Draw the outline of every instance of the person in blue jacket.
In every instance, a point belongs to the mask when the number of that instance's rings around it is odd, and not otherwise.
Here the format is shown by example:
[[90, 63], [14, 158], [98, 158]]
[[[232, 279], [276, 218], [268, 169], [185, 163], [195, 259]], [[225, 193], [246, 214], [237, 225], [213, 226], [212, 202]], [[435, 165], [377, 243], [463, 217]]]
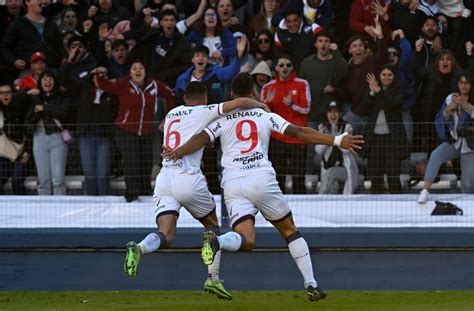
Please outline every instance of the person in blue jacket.
[[458, 79], [458, 86], [456, 92], [450, 94], [443, 103], [435, 119], [435, 126], [438, 137], [443, 141], [431, 154], [428, 162], [424, 180], [424, 185], [418, 199], [418, 203], [426, 203], [429, 194], [429, 190], [442, 164], [450, 160], [460, 158], [461, 162], [461, 192], [466, 193], [474, 193], [474, 145], [473, 141], [474, 133], [474, 95], [472, 89], [473, 78], [469, 72], [462, 72]]

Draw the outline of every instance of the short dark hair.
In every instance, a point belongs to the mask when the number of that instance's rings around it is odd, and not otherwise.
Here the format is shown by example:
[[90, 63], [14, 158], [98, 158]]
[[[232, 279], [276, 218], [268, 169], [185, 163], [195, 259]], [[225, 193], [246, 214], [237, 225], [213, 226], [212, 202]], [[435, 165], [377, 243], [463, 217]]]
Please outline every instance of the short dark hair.
[[166, 10], [161, 11], [159, 15], [159, 20], [161, 20], [166, 16], [174, 16], [175, 20], [178, 21], [178, 16], [176, 12], [170, 9], [166, 9]]
[[111, 44], [111, 49], [114, 50], [119, 47], [122, 46], [126, 48], [127, 50], [129, 49], [129, 45], [127, 41], [123, 39], [115, 39], [117, 40], [113, 40]]
[[352, 43], [358, 40], [361, 40], [363, 44], [366, 49], [368, 48], [368, 43], [366, 39], [360, 35], [358, 34], [352, 36], [346, 41], [348, 42], [346, 44], [348, 49]]
[[192, 81], [194, 82], [191, 82], [186, 86], [184, 94], [186, 98], [191, 99], [200, 99], [206, 96], [207, 94], [207, 88], [205, 84], [201, 82], [197, 81]]
[[276, 60], [277, 60], [277, 63], [279, 59], [285, 59], [291, 61], [292, 64], [294, 64], [293, 58], [292, 55], [291, 55], [287, 53], [283, 53], [279, 55]]
[[198, 45], [193, 48], [193, 54], [192, 54], [193, 56], [198, 53], [204, 53], [205, 55], [209, 55], [209, 48], [205, 47], [207, 46], [202, 45]]
[[284, 14], [284, 18], [291, 15], [299, 15], [297, 16], [302, 17], [302, 11], [296, 7], [289, 7], [282, 13]]
[[12, 83], [9, 81], [4, 80], [6, 81], [4, 81], [0, 80], [0, 87], [8, 86], [12, 90], [14, 89]]
[[234, 96], [237, 97], [242, 97], [247, 96], [253, 93], [254, 82], [250, 74], [249, 73], [245, 73], [241, 72], [243, 73], [239, 73], [232, 79], [231, 86], [231, 90]]
[[330, 33], [326, 30], [323, 29], [323, 30], [316, 34], [314, 38], [314, 42], [316, 42], [319, 37], [325, 37], [329, 38], [332, 43], [332, 37]]

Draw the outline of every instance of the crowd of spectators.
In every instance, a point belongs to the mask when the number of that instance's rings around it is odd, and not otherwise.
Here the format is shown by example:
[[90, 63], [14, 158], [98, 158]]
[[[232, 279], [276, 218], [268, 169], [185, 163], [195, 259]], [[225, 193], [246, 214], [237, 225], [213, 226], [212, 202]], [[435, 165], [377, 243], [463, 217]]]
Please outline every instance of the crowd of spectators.
[[[414, 172], [402, 162], [410, 162], [410, 152], [427, 153], [424, 199], [440, 168], [445, 162], [460, 158], [462, 192], [474, 192], [472, 166], [474, 126], [473, 93], [471, 86], [474, 69], [473, 45], [474, 41], [474, 1], [470, 0], [203, 0], [6, 0], [0, 7], [0, 109], [2, 113], [1, 134], [24, 146], [15, 161], [0, 155], [0, 193], [11, 176], [13, 194], [25, 194], [23, 179], [36, 170], [39, 195], [66, 195], [65, 177], [75, 156], [85, 177], [84, 190], [87, 195], [110, 195], [109, 182], [118, 158], [125, 177], [126, 201], [134, 201], [141, 195], [151, 194], [150, 182], [153, 166], [161, 163], [154, 154], [163, 136], [161, 122], [169, 110], [183, 103], [183, 91], [191, 81], [203, 81], [208, 89], [208, 100], [212, 103], [230, 99], [229, 82], [238, 72], [249, 72], [255, 81], [255, 97], [267, 104], [270, 109], [296, 125], [309, 126], [322, 132], [336, 135], [348, 130], [364, 135], [366, 143], [360, 155], [349, 154], [336, 147], [309, 146], [277, 134], [270, 145], [270, 159], [274, 164], [280, 185], [286, 192], [307, 193], [306, 174], [321, 175], [320, 193], [353, 193], [357, 191], [360, 173], [372, 182], [371, 193], [399, 193], [403, 191], [399, 175]], [[219, 193], [219, 142], [206, 148], [203, 167], [212, 192]], [[65, 139], [65, 131], [73, 132], [75, 139]]]

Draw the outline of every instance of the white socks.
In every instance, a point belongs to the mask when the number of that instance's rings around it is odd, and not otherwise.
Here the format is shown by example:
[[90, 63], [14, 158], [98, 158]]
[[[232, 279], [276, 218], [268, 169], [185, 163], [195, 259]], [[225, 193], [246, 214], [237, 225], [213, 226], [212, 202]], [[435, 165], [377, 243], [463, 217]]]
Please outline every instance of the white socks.
[[157, 233], [150, 233], [138, 244], [140, 251], [141, 254], [144, 254], [153, 252], [159, 249], [161, 242], [160, 238]]
[[309, 249], [307, 244], [303, 237], [301, 237], [295, 240], [294, 240], [288, 244], [289, 251], [291, 255], [295, 261], [304, 279], [304, 287], [312, 286], [315, 288], [317, 287], [317, 283], [314, 277], [312, 264]]
[[218, 251], [215, 256], [212, 264], [208, 266], [208, 273], [211, 277], [213, 281], [219, 281], [219, 271], [220, 265], [221, 251]]
[[226, 251], [235, 252], [239, 250], [242, 244], [242, 239], [241, 235], [235, 232], [231, 231], [217, 237], [220, 245], [220, 249]]

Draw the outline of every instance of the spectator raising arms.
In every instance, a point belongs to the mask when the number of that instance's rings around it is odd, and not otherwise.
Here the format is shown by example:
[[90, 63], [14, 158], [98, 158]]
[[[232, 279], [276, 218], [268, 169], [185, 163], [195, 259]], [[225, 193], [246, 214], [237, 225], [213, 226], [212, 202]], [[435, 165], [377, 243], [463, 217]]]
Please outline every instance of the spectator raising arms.
[[119, 79], [114, 82], [106, 79], [105, 77], [98, 75], [97, 80], [98, 87], [104, 91], [119, 97], [119, 111], [115, 121], [116, 129], [116, 139], [119, 150], [120, 149], [124, 159], [124, 171], [126, 187], [125, 200], [129, 202], [137, 200], [139, 195], [149, 195], [151, 191], [150, 179], [152, 166], [152, 157], [153, 123], [158, 97], [164, 97], [167, 102], [166, 112], [174, 108], [175, 100], [174, 94], [170, 88], [160, 81], [147, 78], [145, 68], [142, 61], [137, 60], [132, 62], [129, 77]]
[[203, 17], [196, 23], [197, 30], [190, 33], [188, 37], [191, 43], [195, 45], [205, 45], [209, 50], [209, 63], [221, 66], [230, 63], [230, 58], [236, 55], [236, 40], [230, 31], [226, 28], [222, 26], [217, 10], [209, 6], [204, 12]]
[[402, 105], [404, 97], [403, 90], [400, 88], [396, 79], [396, 69], [389, 65], [383, 65], [376, 76], [370, 72], [367, 76], [367, 82], [369, 85], [369, 91], [364, 102], [365, 109], [369, 114], [368, 124], [365, 137], [367, 142], [368, 152], [368, 174], [371, 180], [371, 193], [384, 193], [384, 174], [387, 175], [389, 193], [400, 193], [401, 189], [400, 177], [401, 161], [406, 155], [404, 148], [406, 144], [406, 137], [402, 121]]

